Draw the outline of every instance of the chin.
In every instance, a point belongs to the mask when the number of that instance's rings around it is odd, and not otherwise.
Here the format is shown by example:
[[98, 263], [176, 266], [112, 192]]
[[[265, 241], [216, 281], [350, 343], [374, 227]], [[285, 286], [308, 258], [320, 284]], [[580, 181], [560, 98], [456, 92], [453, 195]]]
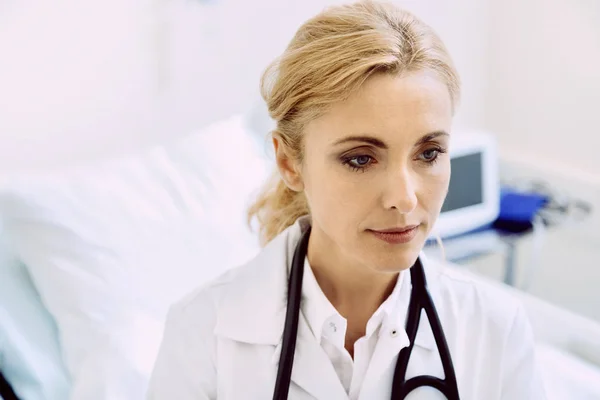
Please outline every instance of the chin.
[[408, 269], [413, 266], [422, 250], [424, 245], [424, 239], [423, 232], [419, 232], [419, 234], [409, 243], [389, 245], [379, 240], [375, 242], [370, 241], [369, 245], [364, 249], [366, 253], [363, 253], [366, 263], [381, 272], [399, 272]]
[[375, 266], [378, 271], [391, 273], [394, 272], [400, 272], [408, 269], [412, 267], [416, 261], [420, 253], [421, 247], [417, 248], [416, 246], [412, 246], [402, 249], [390, 250], [377, 252], [378, 254], [373, 256], [371, 265]]

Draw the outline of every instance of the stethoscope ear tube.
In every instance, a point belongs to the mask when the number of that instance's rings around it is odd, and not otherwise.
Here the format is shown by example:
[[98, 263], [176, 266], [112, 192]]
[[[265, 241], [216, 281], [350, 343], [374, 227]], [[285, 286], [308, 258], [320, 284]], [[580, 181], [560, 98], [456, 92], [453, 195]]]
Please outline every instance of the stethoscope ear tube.
[[302, 285], [304, 268], [304, 259], [307, 251], [310, 234], [310, 228], [304, 233], [295, 251], [291, 267], [288, 285], [288, 297], [287, 306], [278, 372], [274, 391], [273, 400], [286, 400], [288, 396], [297, 337], [302, 289]]

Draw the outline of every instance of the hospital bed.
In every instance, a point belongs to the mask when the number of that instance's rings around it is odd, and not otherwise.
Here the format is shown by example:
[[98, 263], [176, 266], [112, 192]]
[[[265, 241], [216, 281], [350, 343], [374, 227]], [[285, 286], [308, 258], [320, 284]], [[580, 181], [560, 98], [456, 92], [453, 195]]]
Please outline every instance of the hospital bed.
[[[142, 399], [161, 338], [164, 318], [170, 304], [195, 287], [259, 252], [258, 239], [246, 226], [244, 210], [255, 191], [269, 174], [273, 166], [266, 154], [264, 137], [258, 133], [268, 131], [268, 123], [253, 113], [249, 115], [233, 115], [174, 143], [145, 149], [132, 155], [75, 168], [9, 177], [0, 182], [0, 363], [0, 369], [19, 397], [25, 400], [59, 400]], [[489, 285], [499, 286], [521, 299], [530, 316], [538, 342], [538, 351], [550, 399], [600, 399], [600, 325], [499, 283], [488, 281], [449, 263], [448, 268]]]

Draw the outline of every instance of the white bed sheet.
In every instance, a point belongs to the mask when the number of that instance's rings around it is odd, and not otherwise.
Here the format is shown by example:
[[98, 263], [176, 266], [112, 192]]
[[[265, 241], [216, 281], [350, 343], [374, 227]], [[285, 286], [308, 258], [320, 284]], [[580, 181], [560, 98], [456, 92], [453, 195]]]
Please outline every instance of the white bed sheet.
[[578, 357], [558, 348], [543, 344], [537, 345], [537, 352], [546, 389], [548, 400], [600, 400], [600, 367], [594, 365]]

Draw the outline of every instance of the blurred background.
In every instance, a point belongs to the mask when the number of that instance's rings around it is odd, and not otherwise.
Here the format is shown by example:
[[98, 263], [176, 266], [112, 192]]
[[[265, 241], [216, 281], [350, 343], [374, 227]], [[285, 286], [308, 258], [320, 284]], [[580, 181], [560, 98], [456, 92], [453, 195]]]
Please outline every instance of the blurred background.
[[[225, 254], [232, 236], [219, 227], [228, 223], [240, 232], [239, 253], [226, 259], [223, 268], [237, 264], [256, 252], [255, 236], [242, 230], [243, 209], [272, 166], [263, 146], [270, 124], [259, 95], [259, 79], [266, 65], [281, 53], [301, 23], [325, 7], [342, 1], [318, 0], [57, 0], [52, 2], [0, 0], [0, 166], [3, 257], [10, 262], [2, 275], [26, 285], [0, 297], [0, 310], [4, 312], [0, 369], [23, 398], [111, 398], [126, 385], [129, 398], [140, 398], [160, 335], [166, 306], [219, 271], [203, 266], [209, 251], [216, 260]], [[557, 398], [600, 399], [600, 165], [596, 150], [600, 148], [600, 5], [597, 0], [394, 0], [433, 26], [448, 46], [463, 80], [462, 102], [455, 120], [455, 131], [482, 132], [493, 139], [491, 155], [499, 173], [485, 176], [482, 185], [496, 190], [496, 214], [477, 229], [444, 238], [446, 258], [454, 266], [524, 297], [543, 347], [542, 356], [556, 368], [545, 371]], [[110, 362], [97, 361], [84, 350], [98, 345], [109, 332], [121, 335], [104, 354], [114, 354]], [[133, 338], [150, 331], [157, 333], [143, 345]], [[568, 372], [572, 378], [561, 387], [554, 378]], [[87, 308], [107, 300], [112, 305], [92, 312]], [[135, 346], [127, 361], [117, 358]], [[238, 161], [226, 164], [222, 152]], [[25, 349], [13, 350], [17, 343], [27, 342]], [[221, 245], [205, 244], [222, 237]], [[97, 298], [80, 300], [92, 292]]]

